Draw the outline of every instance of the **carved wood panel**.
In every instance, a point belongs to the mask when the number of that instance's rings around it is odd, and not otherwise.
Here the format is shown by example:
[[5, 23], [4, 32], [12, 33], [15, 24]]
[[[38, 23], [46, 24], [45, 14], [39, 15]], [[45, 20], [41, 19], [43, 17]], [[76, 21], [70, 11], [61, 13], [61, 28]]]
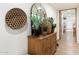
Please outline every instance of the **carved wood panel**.
[[25, 26], [25, 25], [27, 21], [27, 17], [25, 13], [22, 9], [16, 8], [12, 8], [14, 9], [9, 10], [6, 15], [6, 19], [5, 17], [6, 21], [5, 19], [7, 25], [12, 29], [15, 30], [16, 29], [20, 29]]

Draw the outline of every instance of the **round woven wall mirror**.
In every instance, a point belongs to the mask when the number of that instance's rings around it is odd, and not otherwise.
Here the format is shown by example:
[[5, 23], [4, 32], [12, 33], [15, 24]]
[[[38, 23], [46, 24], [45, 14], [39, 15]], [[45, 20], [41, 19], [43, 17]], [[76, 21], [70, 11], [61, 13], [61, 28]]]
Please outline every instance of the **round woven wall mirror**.
[[9, 10], [6, 15], [5, 19], [7, 26], [8, 26], [12, 29], [15, 30], [16, 29], [20, 29], [25, 26], [25, 25], [27, 21], [27, 16], [23, 10], [19, 8], [12, 8], [14, 9]]

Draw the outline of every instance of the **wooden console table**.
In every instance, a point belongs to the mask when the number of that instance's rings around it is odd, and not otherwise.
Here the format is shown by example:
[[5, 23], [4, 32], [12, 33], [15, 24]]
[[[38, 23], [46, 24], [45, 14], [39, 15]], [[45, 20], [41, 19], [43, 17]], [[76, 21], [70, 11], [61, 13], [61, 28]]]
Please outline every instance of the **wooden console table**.
[[28, 39], [28, 54], [35, 55], [51, 55], [55, 53], [57, 48], [57, 43], [56, 39], [57, 39], [56, 35], [58, 34], [55, 33], [51, 33], [51, 34], [44, 36], [42, 35], [38, 37], [34, 36], [29, 36]]

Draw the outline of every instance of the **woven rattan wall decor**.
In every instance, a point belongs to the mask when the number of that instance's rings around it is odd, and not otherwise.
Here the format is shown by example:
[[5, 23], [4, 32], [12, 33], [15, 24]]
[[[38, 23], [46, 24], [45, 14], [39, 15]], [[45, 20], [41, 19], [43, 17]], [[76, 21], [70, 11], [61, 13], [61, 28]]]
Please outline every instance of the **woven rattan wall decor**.
[[16, 29], [20, 29], [25, 26], [25, 25], [27, 21], [27, 16], [23, 10], [19, 8], [14, 8], [10, 10], [9, 10], [6, 15], [5, 20], [6, 24], [12, 29], [15, 30]]

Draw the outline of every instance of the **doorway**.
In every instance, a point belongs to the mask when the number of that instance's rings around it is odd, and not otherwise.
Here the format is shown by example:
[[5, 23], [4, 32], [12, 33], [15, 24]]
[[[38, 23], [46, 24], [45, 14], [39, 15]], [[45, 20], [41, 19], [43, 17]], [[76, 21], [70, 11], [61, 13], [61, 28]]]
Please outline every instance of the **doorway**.
[[[60, 26], [59, 31], [59, 39], [62, 39], [63, 35], [66, 36], [64, 35], [69, 35], [69, 33], [71, 37], [75, 38], [75, 42], [77, 39], [76, 40], [76, 35], [77, 21], [77, 9], [75, 8], [71, 9], [61, 10], [59, 12], [59, 21], [60, 19], [59, 24], [59, 28]], [[71, 38], [70, 37], [70, 39], [71, 39]]]

